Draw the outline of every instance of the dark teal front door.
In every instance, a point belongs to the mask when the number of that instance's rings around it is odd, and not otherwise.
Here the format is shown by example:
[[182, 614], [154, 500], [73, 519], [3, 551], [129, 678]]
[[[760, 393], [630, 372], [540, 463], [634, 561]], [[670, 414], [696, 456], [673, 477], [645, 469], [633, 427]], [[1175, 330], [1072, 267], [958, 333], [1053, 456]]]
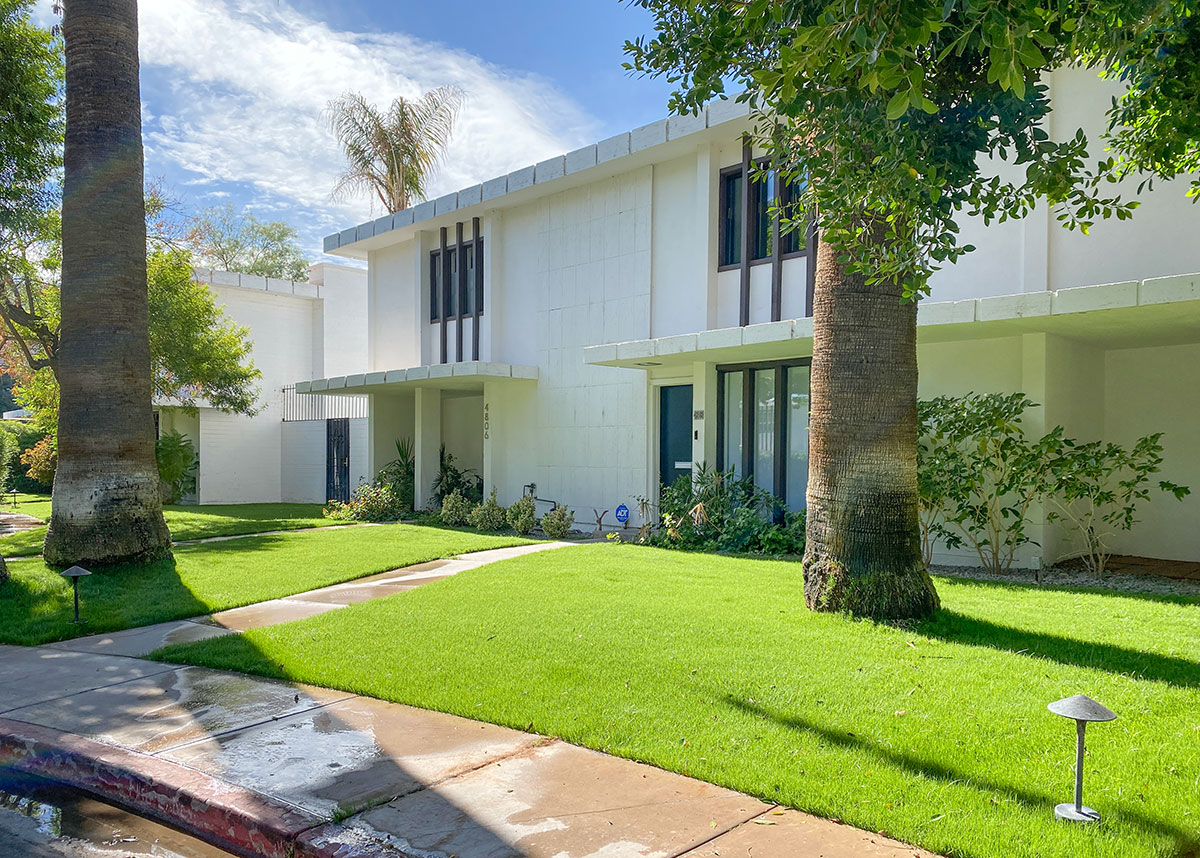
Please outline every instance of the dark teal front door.
[[691, 384], [660, 387], [660, 444], [659, 457], [660, 481], [665, 485], [672, 485], [680, 475], [692, 473], [692, 409], [693, 389]]

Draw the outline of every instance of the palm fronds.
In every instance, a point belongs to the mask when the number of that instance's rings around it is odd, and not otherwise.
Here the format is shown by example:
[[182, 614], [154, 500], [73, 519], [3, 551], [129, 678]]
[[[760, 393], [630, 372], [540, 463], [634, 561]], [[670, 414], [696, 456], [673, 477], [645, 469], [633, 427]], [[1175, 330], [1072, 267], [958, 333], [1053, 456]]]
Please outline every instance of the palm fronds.
[[436, 169], [451, 136], [464, 95], [459, 87], [441, 86], [414, 100], [397, 97], [385, 112], [367, 101], [360, 93], [348, 92], [330, 102], [327, 111], [330, 127], [347, 156], [347, 169], [339, 178], [333, 192], [335, 198], [345, 199], [363, 192], [374, 194], [388, 212], [394, 213], [425, 197], [428, 180]]

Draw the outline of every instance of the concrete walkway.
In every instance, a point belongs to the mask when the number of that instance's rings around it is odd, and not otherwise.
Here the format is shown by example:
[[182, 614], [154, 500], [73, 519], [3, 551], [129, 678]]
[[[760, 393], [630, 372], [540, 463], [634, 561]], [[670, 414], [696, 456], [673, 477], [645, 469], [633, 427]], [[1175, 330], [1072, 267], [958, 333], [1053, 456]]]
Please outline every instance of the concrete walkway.
[[333, 690], [264, 680], [231, 672], [158, 664], [131, 657], [168, 641], [192, 639], [296, 618], [405, 589], [507, 556], [551, 546], [526, 546], [427, 564], [202, 619], [33, 648], [0, 646], [0, 765], [64, 782], [168, 822], [232, 852], [249, 856], [345, 858], [392, 855], [413, 858], [743, 858], [909, 858], [928, 854], [880, 836], [761, 802], [737, 792], [537, 735]]

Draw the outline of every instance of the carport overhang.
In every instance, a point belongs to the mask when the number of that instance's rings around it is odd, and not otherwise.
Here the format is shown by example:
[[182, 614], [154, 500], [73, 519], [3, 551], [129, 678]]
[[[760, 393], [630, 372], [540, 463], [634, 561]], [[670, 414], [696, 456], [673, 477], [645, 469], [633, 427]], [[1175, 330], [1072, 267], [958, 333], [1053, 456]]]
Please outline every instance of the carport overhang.
[[297, 382], [295, 386], [297, 394], [352, 395], [397, 393], [422, 389], [435, 389], [447, 391], [482, 392], [487, 383], [518, 384], [537, 384], [538, 369], [532, 366], [476, 361], [467, 361], [423, 366]]
[[[1200, 342], [1200, 273], [1144, 280], [922, 305], [918, 308], [918, 344], [980, 340], [1039, 333], [1056, 334], [1108, 350]], [[660, 367], [680, 367], [697, 362], [729, 363], [808, 356], [812, 354], [813, 322], [811, 317], [682, 335], [593, 346], [584, 350], [586, 364], [650, 370]]]

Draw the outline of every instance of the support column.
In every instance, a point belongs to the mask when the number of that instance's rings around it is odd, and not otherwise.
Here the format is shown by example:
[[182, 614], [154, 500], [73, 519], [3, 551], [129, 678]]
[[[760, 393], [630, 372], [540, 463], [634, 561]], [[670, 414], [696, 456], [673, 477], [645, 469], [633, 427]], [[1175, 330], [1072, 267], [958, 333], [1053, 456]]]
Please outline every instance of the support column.
[[442, 437], [441, 414], [441, 393], [440, 389], [418, 388], [415, 392], [414, 422], [415, 426], [415, 490], [416, 506], [420, 509], [429, 508], [433, 502], [431, 486], [440, 468], [440, 449]]
[[710, 469], [716, 468], [717, 452], [717, 373], [715, 364], [698, 361], [693, 363], [693, 436], [692, 455], [694, 472], [703, 463]]
[[[1034, 403], [1038, 403], [1043, 407], [1028, 409], [1022, 420], [1025, 436], [1030, 439], [1040, 439], [1051, 426], [1047, 421], [1047, 335], [1043, 333], [1022, 335], [1022, 390]], [[1054, 551], [1054, 546], [1050, 542], [1050, 531], [1046, 519], [1046, 511], [1041, 503], [1033, 503], [1028, 510], [1029, 534], [1034, 544], [1024, 546], [1018, 550], [1013, 564], [1015, 568], [1026, 568], [1054, 561], [1052, 557], [1043, 557], [1043, 551]], [[1041, 558], [1035, 565], [1034, 558]]]

